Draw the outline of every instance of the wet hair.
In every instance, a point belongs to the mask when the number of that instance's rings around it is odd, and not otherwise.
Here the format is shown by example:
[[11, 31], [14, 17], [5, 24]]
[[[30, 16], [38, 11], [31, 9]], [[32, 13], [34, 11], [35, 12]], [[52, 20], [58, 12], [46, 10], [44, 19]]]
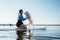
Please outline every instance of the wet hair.
[[19, 12], [20, 13], [24, 10], [20, 9]]

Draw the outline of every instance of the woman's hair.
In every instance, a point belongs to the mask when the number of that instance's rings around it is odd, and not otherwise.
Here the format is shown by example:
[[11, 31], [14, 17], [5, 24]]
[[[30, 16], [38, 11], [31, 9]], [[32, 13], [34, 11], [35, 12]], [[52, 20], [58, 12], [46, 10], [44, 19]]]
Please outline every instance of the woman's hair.
[[24, 11], [21, 9], [20, 8], [19, 13], [22, 13]]

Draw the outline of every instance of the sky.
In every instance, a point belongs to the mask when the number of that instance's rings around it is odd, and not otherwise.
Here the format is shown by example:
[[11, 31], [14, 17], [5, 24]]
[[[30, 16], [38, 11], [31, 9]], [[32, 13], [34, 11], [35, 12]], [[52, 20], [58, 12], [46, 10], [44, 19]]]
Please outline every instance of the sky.
[[[14, 23], [15, 24], [17, 22], [18, 12], [20, 9], [23, 9], [24, 12], [27, 11], [31, 14], [31, 18], [32, 18], [34, 24], [60, 24], [60, 0], [0, 0], [0, 23]], [[29, 23], [26, 21], [28, 20], [24, 21], [24, 23]], [[24, 15], [24, 17], [25, 17], [25, 16]]]

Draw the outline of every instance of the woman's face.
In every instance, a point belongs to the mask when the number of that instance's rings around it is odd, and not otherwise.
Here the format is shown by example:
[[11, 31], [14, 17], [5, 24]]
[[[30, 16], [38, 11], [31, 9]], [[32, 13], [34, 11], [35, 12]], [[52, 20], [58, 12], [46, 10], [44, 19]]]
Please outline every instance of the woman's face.
[[23, 11], [20, 12], [23, 13]]

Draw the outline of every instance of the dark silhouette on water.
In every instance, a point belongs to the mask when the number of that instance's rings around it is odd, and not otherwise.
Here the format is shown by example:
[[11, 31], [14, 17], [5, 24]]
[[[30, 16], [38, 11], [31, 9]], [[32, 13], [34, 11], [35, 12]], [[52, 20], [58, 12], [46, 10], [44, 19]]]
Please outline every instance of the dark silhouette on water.
[[29, 32], [28, 30], [29, 34], [27, 38], [30, 40], [32, 36], [30, 32], [30, 29]]
[[23, 32], [24, 31], [17, 31], [17, 40], [23, 40], [23, 34], [24, 36]]
[[[23, 33], [27, 31], [26, 30], [24, 31], [16, 31], [17, 37], [17, 39], [15, 40], [23, 40], [24, 39], [23, 35], [24, 37], [25, 33]], [[29, 31], [29, 36], [28, 34], [26, 38], [29, 40], [31, 39], [30, 30]]]

